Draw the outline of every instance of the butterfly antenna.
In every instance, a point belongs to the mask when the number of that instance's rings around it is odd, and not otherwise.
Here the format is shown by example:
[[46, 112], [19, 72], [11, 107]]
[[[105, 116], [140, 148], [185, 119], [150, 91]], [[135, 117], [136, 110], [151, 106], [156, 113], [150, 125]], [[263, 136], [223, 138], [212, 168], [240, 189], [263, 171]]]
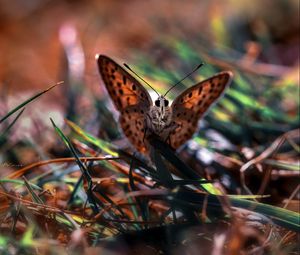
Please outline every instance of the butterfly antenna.
[[158, 92], [147, 82], [135, 72], [125, 63], [123, 65], [130, 71], [134, 74], [141, 80], [146, 84], [159, 96], [160, 96]]
[[184, 80], [187, 78], [200, 68], [205, 64], [203, 63], [202, 63], [198, 65], [194, 70], [189, 73], [179, 81], [170, 88], [164, 95], [164, 97], [175, 87], [179, 84]]

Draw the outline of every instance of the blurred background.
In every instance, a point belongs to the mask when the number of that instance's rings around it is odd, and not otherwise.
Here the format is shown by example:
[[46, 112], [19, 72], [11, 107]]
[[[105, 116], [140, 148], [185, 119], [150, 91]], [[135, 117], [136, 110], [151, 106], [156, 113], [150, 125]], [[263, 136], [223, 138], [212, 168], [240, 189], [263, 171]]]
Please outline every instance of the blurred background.
[[[244, 194], [269, 195], [256, 198], [260, 202], [299, 212], [299, 154], [300, 150], [299, 113], [299, 0], [293, 0], [166, 0], [128, 1], [93, 0], [0, 0], [0, 181], [8, 183], [7, 193], [24, 184], [19, 178], [25, 175], [27, 179], [40, 186], [46, 202], [59, 208], [67, 208], [75, 197], [73, 207], [83, 216], [82, 223], [95, 217], [88, 207], [87, 212], [81, 213], [82, 208], [86, 209], [86, 200], [75, 194], [82, 177], [78, 166], [73, 162], [66, 160], [63, 165], [37, 165], [44, 160], [53, 160], [74, 156], [61, 140], [51, 124], [50, 117], [72, 141], [80, 156], [107, 156], [111, 151], [104, 142], [111, 141], [121, 149], [133, 151], [118, 128], [117, 114], [108, 96], [97, 69], [95, 54], [105, 54], [120, 64], [125, 62], [162, 93], [202, 62], [206, 64], [167, 95], [173, 99], [186, 88], [223, 70], [231, 70], [234, 74], [234, 80], [222, 99], [211, 110], [200, 123], [200, 131], [178, 151], [180, 157], [202, 177], [220, 183], [226, 194]], [[87, 164], [94, 177], [110, 176], [119, 193], [131, 191], [124, 182], [115, 185], [114, 178], [122, 177], [128, 181], [128, 176], [121, 171], [130, 167], [123, 158], [117, 166], [115, 161], [98, 162]], [[60, 81], [64, 82], [25, 106], [26, 110], [16, 113], [3, 121], [3, 116], [27, 99]], [[7, 197], [1, 196], [1, 222], [8, 222], [9, 210], [18, 211]], [[71, 231], [63, 236], [64, 227], [57, 221], [53, 226], [53, 238], [65, 244], [70, 240]], [[64, 119], [71, 120], [88, 133], [80, 136], [77, 128], [73, 134]], [[280, 244], [296, 243], [296, 234], [287, 235], [283, 232]], [[10, 225], [1, 225], [5, 234], [16, 226], [14, 216], [11, 212]], [[27, 222], [22, 223], [12, 235], [14, 240], [16, 232], [20, 237], [26, 230]], [[119, 203], [118, 193], [111, 192], [113, 186], [109, 183], [108, 194]], [[160, 209], [152, 215], [160, 218], [165, 209]], [[92, 226], [98, 237], [100, 223]], [[289, 217], [285, 211], [279, 218]], [[89, 134], [95, 137], [92, 144]], [[275, 237], [274, 242], [276, 247], [279, 242]], [[213, 240], [214, 233], [206, 240]], [[268, 215], [268, 206], [263, 213]], [[105, 233], [101, 237], [114, 235]], [[49, 190], [54, 193], [47, 197]], [[47, 218], [45, 228], [48, 232]], [[85, 219], [85, 214], [92, 218]], [[245, 173], [244, 181], [241, 173]]]
[[[169, 38], [184, 41], [191, 46], [199, 45], [218, 48], [230, 47], [235, 53], [248, 54], [252, 57], [261, 61], [287, 67], [297, 66], [299, 61], [299, 0], [257, 0], [195, 1], [191, 0], [182, 2], [177, 0], [158, 1], [154, 0], [146, 1], [86, 1], [82, 0], [68, 1], [27, 0], [29, 1], [14, 0], [8, 1], [0, 0], [0, 42], [1, 54], [0, 71], [1, 87], [7, 87], [5, 92], [13, 96], [16, 92], [20, 92], [35, 88], [41, 88], [57, 81], [65, 79], [63, 71], [65, 58], [66, 44], [71, 43], [73, 36], [77, 37], [75, 44], [83, 58], [77, 61], [83, 61], [81, 68], [84, 68], [84, 79], [88, 87], [99, 83], [99, 79], [94, 58], [96, 53], [104, 54], [132, 63], [133, 52], [142, 52], [145, 56], [158, 58], [161, 53], [156, 45], [160, 42]], [[255, 43], [251, 48], [251, 42]], [[195, 51], [195, 55], [200, 54]]]
[[[81, 124], [89, 131], [99, 135], [99, 128], [106, 123], [101, 116], [109, 114], [114, 111], [112, 105], [102, 108], [100, 101], [106, 99], [106, 93], [97, 69], [95, 58], [96, 54], [106, 54], [121, 64], [125, 62], [130, 65], [162, 93], [201, 62], [205, 62], [206, 66], [199, 71], [195, 78], [185, 81], [187, 87], [222, 70], [232, 70], [235, 74], [235, 83], [243, 88], [241, 94], [250, 96], [242, 101], [241, 113], [249, 117], [249, 122], [262, 120], [256, 113], [262, 111], [270, 126], [274, 121], [280, 126], [276, 128], [275, 136], [293, 128], [285, 125], [287, 116], [297, 120], [299, 84], [299, 0], [270, 0], [184, 1], [133, 1], [89, 1], [79, 0], [73, 1], [21, 0], [0, 0], [0, 47], [1, 51], [0, 64], [0, 114], [2, 115], [30, 96], [60, 81], [65, 82], [26, 107], [21, 120], [16, 125], [17, 129], [9, 139], [16, 143], [21, 139], [26, 138], [41, 144], [47, 131], [46, 127], [51, 127], [49, 117], [53, 117], [59, 125], [63, 125], [63, 117], [74, 120]], [[236, 120], [240, 113], [232, 108], [227, 114], [227, 119]], [[172, 100], [184, 88], [180, 87], [170, 95]], [[224, 114], [216, 113], [216, 119], [224, 119]], [[274, 111], [270, 116], [267, 107]], [[232, 97], [242, 98], [239, 94]], [[265, 135], [259, 134], [258, 140]], [[51, 147], [48, 139], [47, 144]]]
[[[30, 96], [60, 81], [64, 83], [26, 107], [21, 120], [16, 125], [17, 129], [9, 139], [16, 143], [24, 137], [41, 145], [50, 124], [49, 117], [53, 117], [59, 125], [63, 125], [63, 117], [74, 120], [81, 124], [89, 131], [99, 135], [99, 128], [106, 123], [101, 116], [109, 114], [114, 111], [111, 105], [103, 108], [99, 102], [105, 99], [106, 92], [98, 73], [95, 58], [96, 54], [106, 54], [120, 63], [126, 62], [155, 86], [159, 91], [163, 92], [201, 62], [207, 63], [194, 78], [186, 81], [186, 87], [221, 70], [232, 70], [235, 74], [235, 85], [241, 89], [237, 95], [232, 89], [231, 96], [243, 100], [232, 109], [232, 100], [226, 106], [229, 110], [226, 117], [224, 113], [216, 112], [214, 117], [219, 120], [230, 119], [230, 125], [236, 124], [240, 127], [242, 123], [256, 123], [273, 128], [272, 138], [298, 126], [299, 60], [299, 0], [271, 0], [183, 1], [133, 1], [89, 1], [79, 0], [73, 1], [21, 0], [0, 0], [0, 47], [1, 51], [0, 64], [0, 114], [2, 115]], [[247, 138], [244, 133], [232, 134], [232, 139], [237, 143], [241, 134], [247, 145], [259, 144], [264, 136], [263, 131]], [[177, 88], [170, 97], [174, 98], [182, 88]], [[106, 130], [114, 138], [114, 131]], [[242, 121], [240, 114], [245, 117]], [[51, 147], [48, 139], [47, 144]]]

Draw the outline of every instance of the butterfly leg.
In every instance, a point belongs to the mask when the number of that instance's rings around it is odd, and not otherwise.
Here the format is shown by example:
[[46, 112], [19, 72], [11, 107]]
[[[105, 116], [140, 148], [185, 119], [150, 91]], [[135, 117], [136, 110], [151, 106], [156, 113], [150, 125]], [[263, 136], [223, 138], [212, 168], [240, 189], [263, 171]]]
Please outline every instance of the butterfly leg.
[[144, 142], [146, 137], [147, 129], [146, 125], [144, 129], [143, 142]]
[[150, 122], [151, 124], [151, 118], [149, 114], [147, 113], [145, 118], [144, 121], [144, 129], [143, 142], [145, 142], [145, 138], [147, 138], [147, 134], [150, 132], [151, 134]]
[[176, 124], [178, 123], [172, 122], [170, 125], [165, 128], [165, 132], [164, 137], [165, 137], [164, 142], [169, 143], [167, 144], [171, 145], [171, 137], [170, 135], [175, 132], [175, 130], [181, 125]]
[[165, 142], [170, 145], [171, 144], [170, 135], [171, 134], [169, 134]]

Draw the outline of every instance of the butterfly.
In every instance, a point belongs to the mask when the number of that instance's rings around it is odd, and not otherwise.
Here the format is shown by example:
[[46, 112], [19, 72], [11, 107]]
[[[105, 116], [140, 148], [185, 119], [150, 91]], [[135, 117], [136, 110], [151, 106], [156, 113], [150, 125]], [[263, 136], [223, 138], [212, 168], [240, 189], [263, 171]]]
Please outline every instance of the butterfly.
[[116, 108], [120, 113], [119, 122], [124, 133], [133, 146], [140, 152], [145, 153], [149, 152], [149, 145], [147, 141], [148, 134], [153, 134], [169, 144], [174, 150], [183, 144], [192, 137], [197, 128], [198, 121], [207, 111], [209, 107], [219, 99], [225, 89], [231, 82], [233, 75], [230, 71], [221, 72], [185, 90], [175, 99], [171, 105], [164, 95], [158, 95], [158, 98], [153, 102], [147, 90], [130, 74], [123, 68], [107, 56], [99, 55], [97, 59], [99, 71], [108, 92]]

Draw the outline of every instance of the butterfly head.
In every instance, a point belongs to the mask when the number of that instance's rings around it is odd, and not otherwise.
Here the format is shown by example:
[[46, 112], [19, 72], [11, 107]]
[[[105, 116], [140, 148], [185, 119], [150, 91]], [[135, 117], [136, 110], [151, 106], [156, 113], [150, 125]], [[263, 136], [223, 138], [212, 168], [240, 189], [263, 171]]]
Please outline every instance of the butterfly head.
[[156, 108], [160, 109], [161, 112], [164, 112], [164, 109], [169, 108], [169, 102], [165, 97], [161, 95], [162, 96], [160, 96], [156, 99], [154, 103]]
[[171, 120], [171, 109], [169, 105], [169, 101], [163, 96], [159, 96], [154, 102], [154, 104], [151, 109], [150, 112], [150, 119], [149, 126], [151, 126], [150, 130], [153, 130], [156, 134], [160, 134], [160, 133], [164, 128], [170, 124]]

